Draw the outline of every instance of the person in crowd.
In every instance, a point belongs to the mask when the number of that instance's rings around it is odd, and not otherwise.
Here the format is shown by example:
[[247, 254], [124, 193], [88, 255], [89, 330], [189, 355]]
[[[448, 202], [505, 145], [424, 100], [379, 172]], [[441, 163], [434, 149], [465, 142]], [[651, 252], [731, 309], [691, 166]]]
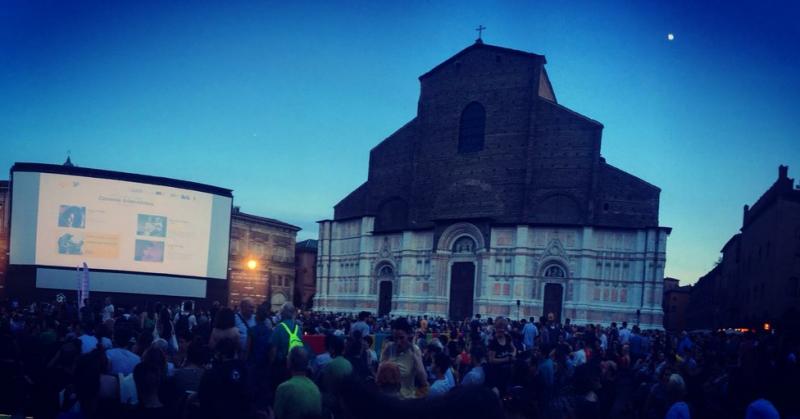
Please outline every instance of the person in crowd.
[[525, 323], [522, 330], [523, 340], [522, 342], [523, 346], [523, 350], [527, 351], [533, 349], [534, 344], [536, 339], [538, 335], [538, 330], [535, 325], [534, 318], [530, 317], [529, 321]]
[[137, 419], [166, 419], [171, 417], [170, 413], [159, 397], [159, 391], [164, 379], [163, 373], [158, 365], [148, 362], [137, 364], [133, 373], [136, 386], [138, 401], [138, 405], [134, 412], [133, 417]]
[[215, 419], [247, 417], [251, 412], [249, 393], [247, 389], [247, 369], [245, 363], [237, 357], [239, 345], [238, 335], [234, 337], [228, 337], [216, 342], [214, 363], [211, 369], [203, 373], [198, 392], [200, 410], [206, 419]]
[[272, 328], [269, 322], [269, 311], [267, 305], [260, 305], [256, 311], [255, 316], [255, 324], [248, 328], [248, 334], [245, 358], [249, 364], [262, 370], [266, 367], [267, 360], [269, 356]]
[[619, 340], [622, 345], [628, 344], [631, 335], [631, 331], [627, 326], [627, 322], [623, 321], [619, 330]]
[[102, 322], [106, 322], [109, 320], [113, 320], [115, 315], [115, 307], [112, 303], [111, 297], [106, 297], [105, 302], [102, 313]]
[[375, 378], [375, 383], [382, 394], [395, 398], [400, 398], [401, 382], [401, 375], [399, 367], [394, 362], [382, 362], [378, 367]]
[[359, 330], [357, 331], [349, 337], [348, 337], [345, 343], [345, 350], [344, 357], [352, 365], [352, 372], [361, 380], [371, 379], [372, 375], [372, 371], [370, 367], [370, 357], [366, 350], [366, 346]]
[[450, 359], [445, 353], [440, 352], [435, 354], [432, 368], [436, 377], [435, 381], [431, 384], [428, 397], [436, 397], [444, 395], [455, 386], [445, 376], [450, 367]]
[[505, 394], [510, 383], [513, 365], [517, 352], [507, 333], [508, 327], [508, 320], [502, 317], [495, 320], [494, 325], [494, 336], [490, 342], [488, 348], [488, 357], [490, 372], [490, 385], [498, 390], [502, 396]]
[[105, 353], [108, 359], [110, 365], [109, 372], [114, 375], [120, 374], [127, 375], [132, 374], [136, 365], [140, 363], [141, 357], [130, 350], [133, 345], [132, 341], [133, 337], [133, 329], [126, 327], [121, 327], [118, 323], [114, 329], [113, 340], [113, 348], [106, 351]]
[[378, 358], [377, 351], [373, 347], [374, 343], [374, 339], [372, 335], [367, 335], [363, 337], [369, 361], [370, 369], [371, 371], [375, 372], [377, 368], [378, 364]]
[[63, 419], [91, 419], [108, 417], [117, 413], [114, 408], [115, 389], [119, 386], [115, 377], [105, 374], [107, 367], [107, 359], [101, 347], [79, 357], [75, 369], [74, 386], [65, 389], [62, 395], [61, 409], [63, 413], [58, 418]]
[[360, 335], [363, 337], [370, 335], [370, 328], [366, 321], [369, 317], [369, 312], [361, 311], [358, 315], [358, 320], [351, 326], [350, 331], [350, 336], [353, 336], [355, 333], [360, 332]]
[[276, 354], [276, 362], [280, 363], [284, 363], [289, 352], [293, 348], [297, 346], [303, 346], [302, 335], [302, 330], [300, 326], [296, 321], [296, 311], [293, 303], [287, 302], [282, 307], [280, 311], [281, 320], [272, 333], [271, 342]]
[[209, 340], [209, 349], [214, 350], [217, 343], [225, 339], [235, 339], [237, 346], [237, 351], [239, 350], [240, 332], [235, 323], [235, 316], [232, 309], [225, 307], [219, 309], [215, 317], [212, 331]]
[[480, 385], [484, 385], [486, 374], [485, 364], [486, 366], [486, 349], [481, 345], [475, 343], [470, 350], [470, 357], [472, 368], [463, 377], [461, 381], [461, 386]]
[[170, 310], [167, 306], [163, 306], [159, 314], [154, 332], [154, 340], [161, 339], [167, 342], [167, 352], [171, 355], [178, 353], [179, 347], [173, 321], [173, 317]]
[[278, 386], [275, 396], [274, 411], [276, 419], [300, 419], [320, 417], [322, 413], [321, 393], [315, 383], [306, 376], [309, 364], [309, 357], [306, 349], [302, 346], [295, 346], [289, 353], [287, 359], [287, 366], [291, 374], [291, 378]]
[[[336, 346], [341, 340], [341, 338], [329, 333], [330, 334], [325, 335], [324, 342], [325, 351], [317, 355], [312, 363], [312, 370], [317, 378], [327, 364], [331, 362], [336, 355]], [[343, 352], [343, 346], [341, 349]]]
[[78, 338], [81, 342], [81, 350], [82, 354], [86, 354], [98, 348], [98, 345], [103, 348], [108, 349], [113, 346], [110, 339], [107, 336], [107, 330], [106, 326], [102, 324], [98, 324], [93, 328], [89, 325], [85, 325], [80, 328], [81, 332]]
[[240, 348], [244, 349], [247, 348], [247, 340], [250, 328], [256, 326], [256, 320], [254, 312], [254, 304], [250, 298], [243, 298], [239, 305], [239, 309], [235, 314], [235, 324], [239, 332]]
[[667, 419], [690, 419], [690, 413], [689, 406], [685, 403], [684, 399], [686, 392], [685, 383], [681, 375], [675, 373], [670, 375], [667, 386], [667, 391], [668, 403], [670, 406], [665, 417]]
[[427, 375], [422, 360], [422, 355], [420, 349], [410, 341], [413, 332], [411, 326], [406, 318], [402, 317], [395, 319], [392, 323], [392, 342], [387, 345], [383, 350], [381, 356], [381, 362], [394, 362], [398, 367], [401, 374], [401, 385], [400, 396], [405, 399], [414, 398], [418, 396], [427, 394], [428, 387], [427, 382]]
[[175, 334], [179, 340], [187, 343], [192, 340], [193, 334], [197, 325], [197, 317], [194, 312], [194, 301], [184, 301], [181, 305], [180, 310], [176, 314], [173, 320], [175, 328]]
[[201, 383], [203, 375], [210, 360], [209, 350], [207, 345], [200, 337], [196, 337], [188, 346], [184, 363], [182, 367], [175, 370], [174, 375], [176, 389], [181, 394], [188, 392], [197, 392]]
[[331, 392], [347, 378], [353, 373], [353, 367], [349, 360], [344, 356], [345, 348], [345, 343], [343, 338], [338, 336], [331, 336], [332, 340], [330, 350], [331, 361], [322, 368], [320, 376], [320, 382], [324, 391]]

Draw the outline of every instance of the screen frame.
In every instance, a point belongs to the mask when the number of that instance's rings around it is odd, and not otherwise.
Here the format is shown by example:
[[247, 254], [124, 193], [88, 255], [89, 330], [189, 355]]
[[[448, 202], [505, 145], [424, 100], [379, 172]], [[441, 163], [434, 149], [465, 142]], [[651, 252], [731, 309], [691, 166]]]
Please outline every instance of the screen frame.
[[[76, 268], [60, 265], [28, 264], [12, 264], [10, 256], [12, 251], [11, 235], [13, 222], [14, 186], [14, 172], [42, 173], [68, 175], [120, 181], [132, 182], [191, 190], [219, 196], [230, 199], [230, 209], [229, 214], [233, 214], [233, 195], [230, 189], [189, 181], [163, 177], [72, 166], [46, 164], [40, 163], [17, 162], [10, 168], [7, 205], [5, 209], [7, 213], [7, 242], [9, 246], [9, 266], [72, 270]], [[227, 281], [230, 270], [230, 233], [232, 226], [232, 217], [228, 219], [228, 249], [226, 261], [226, 275], [224, 279], [206, 276], [198, 276], [109, 269], [94, 269], [90, 266], [90, 271], [131, 274], [164, 276], [169, 277], [222, 281]]]

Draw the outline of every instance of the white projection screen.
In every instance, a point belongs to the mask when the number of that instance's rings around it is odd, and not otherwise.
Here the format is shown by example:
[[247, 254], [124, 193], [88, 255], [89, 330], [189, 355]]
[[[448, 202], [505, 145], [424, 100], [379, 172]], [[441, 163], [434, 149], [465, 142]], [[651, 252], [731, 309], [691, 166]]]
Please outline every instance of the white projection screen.
[[[201, 296], [200, 288], [205, 289], [204, 282], [193, 279], [227, 279], [230, 218], [232, 196], [229, 190], [189, 182], [89, 169], [72, 169], [67, 173], [23, 170], [25, 165], [18, 163], [12, 171], [11, 228], [9, 261], [11, 265], [34, 265], [38, 268], [37, 287], [58, 288], [76, 283], [74, 271], [53, 271], [45, 268], [74, 268], [84, 263], [103, 274], [96, 276], [103, 291], [155, 294]], [[93, 176], [81, 175], [82, 170]]]

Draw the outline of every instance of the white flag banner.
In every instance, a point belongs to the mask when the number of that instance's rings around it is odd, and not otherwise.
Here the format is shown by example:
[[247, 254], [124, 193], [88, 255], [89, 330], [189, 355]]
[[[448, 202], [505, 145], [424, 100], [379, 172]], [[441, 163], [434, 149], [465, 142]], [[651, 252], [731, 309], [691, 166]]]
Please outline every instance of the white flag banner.
[[88, 266], [86, 262], [84, 262], [82, 272], [81, 290], [81, 294], [82, 301], [89, 299], [90, 280], [89, 275], [89, 270]]

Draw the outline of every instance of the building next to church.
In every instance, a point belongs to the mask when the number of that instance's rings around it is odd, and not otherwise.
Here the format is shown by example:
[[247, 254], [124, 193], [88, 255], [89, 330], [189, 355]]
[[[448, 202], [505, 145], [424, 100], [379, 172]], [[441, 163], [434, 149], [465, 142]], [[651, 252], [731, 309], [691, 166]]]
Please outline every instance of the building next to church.
[[313, 300], [316, 290], [316, 274], [317, 252], [317, 240], [309, 239], [297, 243], [295, 249], [295, 259], [296, 273], [295, 277], [294, 302], [295, 306], [299, 308], [311, 308], [313, 305]]
[[689, 285], [680, 286], [677, 278], [664, 278], [664, 287], [662, 307], [664, 311], [664, 328], [668, 331], [678, 332], [686, 329], [686, 319], [685, 317], [692, 287]]
[[8, 217], [10, 213], [10, 209], [8, 208], [9, 186], [9, 181], [0, 180], [0, 299], [5, 298], [6, 273], [8, 266], [9, 243], [8, 242], [9, 232]]
[[779, 166], [777, 179], [752, 206], [744, 205], [741, 231], [732, 236], [721, 249], [722, 257], [715, 267], [700, 279], [692, 289], [687, 317], [690, 328], [714, 329], [722, 327], [763, 327], [764, 323], [778, 324], [797, 323], [800, 318], [800, 228], [800, 189], [796, 188], [794, 179], [788, 177], [788, 166]]
[[666, 241], [670, 229], [658, 225], [660, 189], [606, 162], [601, 155], [602, 125], [559, 104], [547, 74], [545, 56], [489, 45], [479, 40], [419, 77], [421, 87], [416, 116], [370, 151], [368, 179], [335, 205], [333, 219], [320, 221], [315, 310], [351, 312], [367, 310], [381, 314], [424, 314], [460, 320], [478, 313], [491, 316], [540, 316], [547, 313], [579, 323], [639, 322], [644, 328], [662, 328], [662, 294]]
[[238, 207], [234, 207], [231, 216], [231, 227], [229, 265], [229, 305], [236, 306], [244, 297], [250, 297], [257, 305], [269, 300], [271, 309], [277, 311], [285, 302], [293, 300], [295, 270], [294, 255], [296, 235], [300, 228], [278, 220], [244, 213]]

